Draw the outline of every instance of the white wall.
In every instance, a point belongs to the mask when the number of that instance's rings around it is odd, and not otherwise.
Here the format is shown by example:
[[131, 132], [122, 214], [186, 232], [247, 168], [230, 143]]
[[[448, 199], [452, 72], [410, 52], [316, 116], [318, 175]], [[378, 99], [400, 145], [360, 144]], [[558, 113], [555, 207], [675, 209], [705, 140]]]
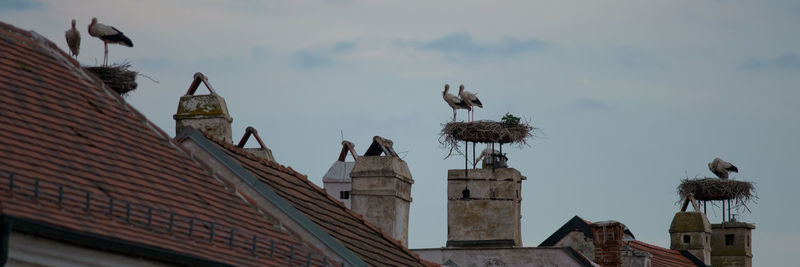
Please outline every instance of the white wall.
[[62, 267], [103, 266], [117, 266], [121, 267], [130, 266], [172, 266], [167, 264], [141, 258], [90, 249], [21, 233], [16, 232], [12, 232], [9, 238], [9, 245], [8, 258], [5, 266], [9, 267], [24, 266], [57, 266]]

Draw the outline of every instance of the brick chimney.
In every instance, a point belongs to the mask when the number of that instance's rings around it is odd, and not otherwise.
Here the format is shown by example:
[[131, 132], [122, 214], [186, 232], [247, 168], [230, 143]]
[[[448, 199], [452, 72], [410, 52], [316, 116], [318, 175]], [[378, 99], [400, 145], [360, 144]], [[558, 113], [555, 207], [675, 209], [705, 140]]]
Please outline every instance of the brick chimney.
[[593, 243], [595, 247], [594, 251], [595, 257], [594, 262], [604, 267], [620, 267], [622, 262], [621, 255], [621, 250], [623, 243], [623, 236], [625, 227], [622, 223], [615, 221], [603, 221], [593, 223], [590, 225], [593, 236]]
[[388, 235], [400, 241], [404, 246], [408, 247], [408, 222], [411, 199], [410, 192], [413, 181], [406, 162], [399, 158], [392, 148], [392, 141], [375, 135], [372, 144], [363, 156], [358, 157], [350, 174], [352, 181], [351, 204], [352, 210], [362, 215], [367, 221], [376, 226]]
[[[232, 143], [232, 137], [231, 124], [233, 119], [230, 116], [224, 98], [217, 94], [209, 83], [207, 78], [202, 73], [198, 72], [194, 74], [194, 79], [186, 94], [180, 98], [178, 108], [176, 113], [173, 117], [176, 122], [176, 134], [178, 134], [188, 127], [200, 130], [228, 143]], [[206, 95], [194, 95], [201, 82], [208, 88], [210, 94]]]

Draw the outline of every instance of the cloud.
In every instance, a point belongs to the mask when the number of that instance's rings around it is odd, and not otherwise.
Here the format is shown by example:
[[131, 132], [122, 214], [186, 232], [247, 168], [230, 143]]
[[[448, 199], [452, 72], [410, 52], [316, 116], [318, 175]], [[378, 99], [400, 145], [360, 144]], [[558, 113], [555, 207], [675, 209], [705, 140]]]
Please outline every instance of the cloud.
[[628, 68], [638, 69], [659, 70], [663, 68], [663, 63], [659, 59], [655, 57], [651, 54], [644, 51], [640, 49], [632, 47], [621, 47], [614, 50], [614, 51], [622, 65]]
[[523, 40], [508, 36], [503, 37], [497, 43], [491, 44], [485, 44], [476, 42], [469, 33], [463, 32], [449, 34], [427, 42], [419, 41], [408, 41], [398, 40], [394, 43], [400, 46], [411, 47], [423, 50], [437, 51], [450, 56], [510, 56], [541, 48], [544, 46], [544, 42], [534, 39]]
[[573, 106], [581, 110], [592, 111], [608, 111], [613, 110], [613, 107], [607, 103], [601, 100], [592, 98], [583, 97], [579, 97], [573, 102]]
[[292, 54], [292, 61], [301, 68], [309, 69], [329, 66], [334, 62], [333, 58], [336, 54], [340, 54], [350, 52], [356, 48], [356, 44], [353, 42], [341, 42], [332, 46], [313, 50], [302, 49], [297, 51]]
[[758, 58], [754, 57], [747, 60], [743, 63], [740, 67], [746, 70], [755, 71], [765, 70], [770, 69], [779, 69], [796, 70], [800, 70], [800, 57], [797, 53], [789, 52], [774, 58]]
[[0, 11], [7, 11], [9, 10], [14, 11], [19, 11], [32, 9], [41, 7], [44, 5], [40, 2], [35, 0], [4, 0], [0, 2]]

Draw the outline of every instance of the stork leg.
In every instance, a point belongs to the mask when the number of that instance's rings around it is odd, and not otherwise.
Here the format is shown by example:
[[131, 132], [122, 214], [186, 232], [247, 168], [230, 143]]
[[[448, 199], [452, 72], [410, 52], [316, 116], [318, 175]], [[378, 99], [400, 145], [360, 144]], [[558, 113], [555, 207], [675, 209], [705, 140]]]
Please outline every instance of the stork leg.
[[104, 48], [105, 48], [103, 65], [106, 66], [107, 66], [108, 47], [106, 42], [104, 42]]
[[453, 121], [457, 120], [456, 119], [456, 111], [454, 108], [453, 113]]

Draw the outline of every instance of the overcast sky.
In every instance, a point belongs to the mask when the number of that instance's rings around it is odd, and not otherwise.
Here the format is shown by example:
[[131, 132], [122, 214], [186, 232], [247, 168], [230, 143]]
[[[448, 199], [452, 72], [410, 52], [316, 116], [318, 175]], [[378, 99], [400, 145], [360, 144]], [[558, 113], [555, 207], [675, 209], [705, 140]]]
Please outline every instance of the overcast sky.
[[[740, 167], [733, 179], [755, 181], [759, 199], [740, 218], [757, 226], [752, 238], [755, 266], [792, 266], [800, 236], [798, 211], [800, 180], [793, 168], [800, 160], [800, 33], [800, 2], [794, 1], [362, 1], [150, 1], [50, 1], [0, 0], [0, 20], [44, 35], [66, 50], [64, 35], [71, 19], [76, 18], [83, 38], [79, 61], [86, 66], [102, 62], [103, 44], [85, 31], [92, 17], [121, 30], [134, 41], [135, 48], [110, 45], [110, 62], [129, 61], [135, 70], [160, 82], [138, 77], [139, 88], [126, 99], [168, 133], [175, 133], [172, 117], [195, 72], [204, 72], [217, 92], [226, 98], [233, 121], [234, 141], [239, 139], [247, 126], [254, 126], [280, 163], [294, 168], [321, 186], [321, 177], [338, 157], [342, 133], [362, 154], [375, 134], [389, 138], [407, 162], [415, 180], [409, 230], [410, 248], [444, 247], [446, 240], [446, 169], [463, 168], [463, 157], [444, 159], [447, 151], [438, 144], [438, 133], [453, 114], [440, 96], [444, 83], [462, 84], [479, 95], [485, 107], [476, 111], [476, 119], [498, 120], [506, 111], [522, 117], [541, 129], [526, 149], [504, 148], [510, 163], [529, 179], [523, 183], [523, 243], [535, 247], [575, 214], [590, 221], [617, 220], [627, 225], [639, 240], [669, 248], [668, 226], [678, 208], [676, 188], [682, 178], [712, 176], [706, 164], [718, 156]], [[708, 212], [711, 222], [721, 222], [721, 210]]]

